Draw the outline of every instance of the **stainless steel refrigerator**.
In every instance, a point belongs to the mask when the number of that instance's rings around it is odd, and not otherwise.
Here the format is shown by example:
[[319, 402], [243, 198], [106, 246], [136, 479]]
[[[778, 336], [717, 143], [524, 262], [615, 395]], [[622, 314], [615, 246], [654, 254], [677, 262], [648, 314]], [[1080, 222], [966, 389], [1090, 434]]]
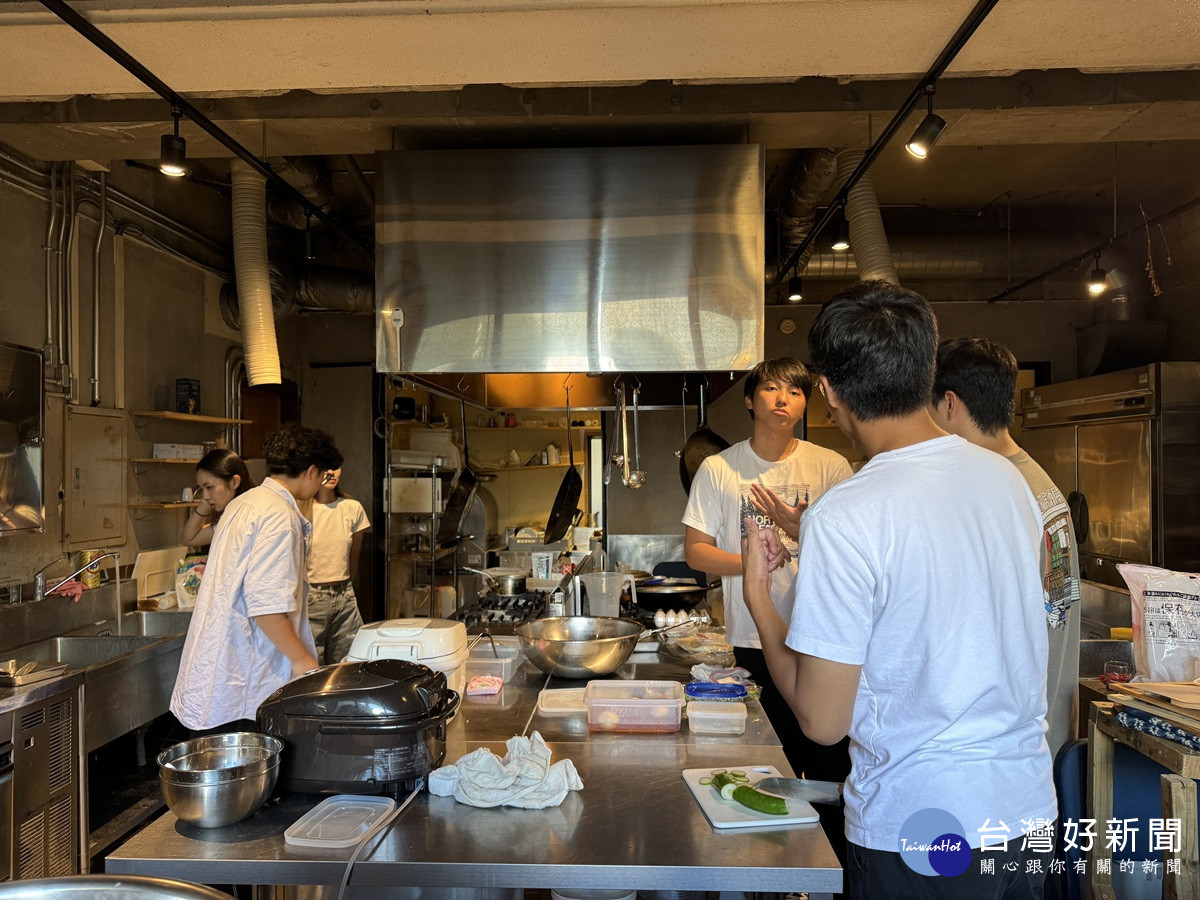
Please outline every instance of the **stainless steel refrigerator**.
[[1021, 444], [1069, 498], [1079, 544], [1083, 579], [1122, 587], [1126, 585], [1114, 565], [1120, 562], [1146, 563], [1180, 571], [1200, 571], [1200, 362], [1162, 363], [1024, 390], [1021, 395], [1024, 420]]

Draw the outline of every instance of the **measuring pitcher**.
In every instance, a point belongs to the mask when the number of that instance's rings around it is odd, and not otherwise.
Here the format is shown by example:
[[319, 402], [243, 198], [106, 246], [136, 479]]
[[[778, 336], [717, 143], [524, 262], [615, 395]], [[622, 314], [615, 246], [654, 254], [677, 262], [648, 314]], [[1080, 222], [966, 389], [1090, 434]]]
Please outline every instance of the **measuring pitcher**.
[[624, 586], [628, 583], [632, 598], [636, 601], [634, 580], [632, 574], [617, 572], [597, 572], [579, 576], [587, 592], [590, 616], [620, 617], [620, 599]]

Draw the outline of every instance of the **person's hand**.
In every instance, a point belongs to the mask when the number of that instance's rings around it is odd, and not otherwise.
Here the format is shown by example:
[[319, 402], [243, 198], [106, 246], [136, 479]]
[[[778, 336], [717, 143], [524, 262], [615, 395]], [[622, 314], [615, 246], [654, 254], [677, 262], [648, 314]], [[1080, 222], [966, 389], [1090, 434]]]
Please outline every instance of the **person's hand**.
[[203, 518], [206, 518], [212, 514], [212, 508], [206, 500], [201, 500], [197, 505], [195, 509], [196, 513]]
[[315, 657], [306, 655], [303, 657], [292, 661], [292, 670], [291, 674], [292, 680], [318, 668], [320, 664]]
[[745, 535], [742, 542], [743, 590], [758, 589], [769, 595], [771, 572], [791, 556], [782, 545], [774, 528], [760, 528], [751, 516], [744, 519]]
[[799, 522], [801, 514], [807, 507], [807, 501], [798, 498], [795, 505], [788, 504], [770, 489], [756, 483], [751, 483], [751, 501], [757, 509], [767, 515], [793, 540], [797, 539], [799, 534]]

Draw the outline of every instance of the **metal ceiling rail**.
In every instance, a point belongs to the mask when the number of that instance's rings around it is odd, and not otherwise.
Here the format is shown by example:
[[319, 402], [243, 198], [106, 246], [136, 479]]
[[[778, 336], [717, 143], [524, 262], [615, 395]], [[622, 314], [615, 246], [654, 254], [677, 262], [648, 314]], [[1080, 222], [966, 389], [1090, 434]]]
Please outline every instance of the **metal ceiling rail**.
[[188, 118], [274, 185], [286, 193], [309, 213], [319, 219], [368, 256], [374, 258], [373, 250], [345, 227], [334, 217], [318, 207], [272, 169], [270, 165], [256, 156], [223, 130], [126, 51], [62, 0], [39, 0], [44, 6], [169, 103], [178, 108]]
[[936, 82], [995, 6], [999, 0], [979, 0], [927, 71], [921, 78], [881, 134], [868, 149], [864, 156], [804, 239], [779, 269], [770, 283], [777, 284], [788, 274], [816, 238], [845, 205], [850, 191], [863, 176], [915, 107], [926, 95], [926, 87]]

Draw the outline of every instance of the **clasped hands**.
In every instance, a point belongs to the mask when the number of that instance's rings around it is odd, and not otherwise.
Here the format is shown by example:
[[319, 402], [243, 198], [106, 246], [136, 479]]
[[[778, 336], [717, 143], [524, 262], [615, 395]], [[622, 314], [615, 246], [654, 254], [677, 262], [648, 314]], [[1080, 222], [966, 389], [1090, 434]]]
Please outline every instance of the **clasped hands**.
[[744, 518], [744, 536], [742, 540], [742, 558], [743, 580], [746, 585], [757, 584], [770, 588], [771, 572], [791, 561], [791, 554], [781, 541], [776, 526], [759, 527], [754, 518], [748, 516]]

